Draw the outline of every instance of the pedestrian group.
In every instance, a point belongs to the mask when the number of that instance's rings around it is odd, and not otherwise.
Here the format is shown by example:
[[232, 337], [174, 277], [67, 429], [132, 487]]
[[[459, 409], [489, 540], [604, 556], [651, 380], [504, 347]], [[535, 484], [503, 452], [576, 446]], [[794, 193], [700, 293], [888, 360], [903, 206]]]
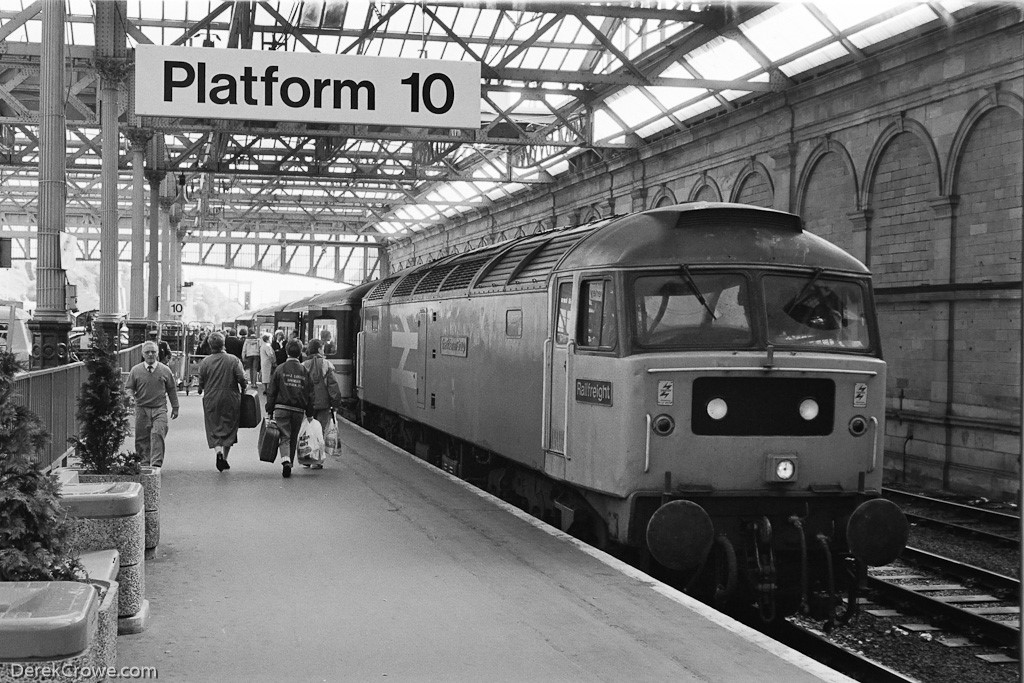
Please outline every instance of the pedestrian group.
[[[196, 352], [204, 357], [198, 367], [198, 393], [203, 396], [204, 423], [208, 446], [215, 451], [215, 467], [221, 472], [230, 469], [229, 452], [236, 443], [246, 388], [262, 386], [267, 419], [275, 421], [280, 435], [278, 451], [283, 477], [289, 478], [296, 459], [297, 446], [304, 422], [316, 420], [322, 432], [326, 432], [342, 402], [341, 390], [333, 366], [323, 355], [323, 341], [313, 338], [305, 348], [294, 330], [287, 341], [285, 331], [259, 334], [240, 325], [237, 336], [233, 330], [201, 332], [197, 339]], [[156, 340], [149, 340], [142, 345], [143, 361], [131, 369], [125, 386], [136, 397], [135, 446], [145, 466], [161, 467], [164, 459], [166, 436], [168, 432], [167, 401], [172, 406], [171, 419], [177, 419], [179, 411], [175, 379], [168, 365], [160, 358], [161, 350]], [[311, 469], [323, 469], [320, 462], [302, 463]]]

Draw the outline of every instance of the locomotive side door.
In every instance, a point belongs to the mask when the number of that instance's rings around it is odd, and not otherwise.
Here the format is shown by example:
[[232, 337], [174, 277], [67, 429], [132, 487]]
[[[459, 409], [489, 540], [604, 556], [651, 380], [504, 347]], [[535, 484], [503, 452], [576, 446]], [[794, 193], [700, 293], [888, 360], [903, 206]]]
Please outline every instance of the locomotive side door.
[[422, 354], [416, 374], [416, 403], [418, 408], [425, 408], [425, 401], [427, 389], [426, 383], [428, 358], [428, 326], [429, 312], [427, 308], [423, 308], [418, 310], [417, 319], [417, 352]]
[[571, 278], [562, 278], [557, 280], [555, 288], [555, 299], [552, 306], [553, 318], [549, 323], [551, 327], [548, 339], [549, 354], [548, 365], [550, 369], [547, 396], [547, 413], [545, 417], [548, 437], [545, 444], [548, 454], [545, 469], [553, 476], [564, 477], [565, 465], [565, 437], [567, 410], [568, 382], [567, 366], [572, 344], [571, 330], [572, 316], [573, 284]]

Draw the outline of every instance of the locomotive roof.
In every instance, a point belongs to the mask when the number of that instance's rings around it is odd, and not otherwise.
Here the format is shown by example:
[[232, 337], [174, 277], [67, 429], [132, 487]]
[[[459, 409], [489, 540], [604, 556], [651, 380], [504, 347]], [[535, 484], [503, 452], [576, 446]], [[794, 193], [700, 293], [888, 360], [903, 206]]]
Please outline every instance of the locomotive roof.
[[822, 268], [828, 270], [867, 273], [867, 268], [858, 260], [837, 246], [804, 230], [801, 219], [793, 214], [741, 204], [697, 202], [660, 208], [619, 218], [586, 238], [566, 256], [557, 270], [571, 270], [615, 265], [619, 267], [692, 265], [729, 263]]
[[315, 295], [309, 295], [286, 304], [281, 308], [280, 308], [278, 312], [305, 312], [308, 308], [308, 303]]
[[545, 288], [552, 272], [609, 267], [655, 267], [710, 264], [758, 264], [787, 267], [811, 267], [855, 273], [868, 273], [862, 262], [827, 241], [803, 230], [801, 219], [794, 214], [742, 204], [697, 202], [654, 209], [641, 213], [605, 219], [581, 226], [569, 227], [486, 246], [413, 267], [378, 281], [366, 294], [366, 301], [405, 299], [471, 290], [475, 293], [539, 290]]
[[375, 285], [378, 281], [365, 283], [354, 286], [322, 292], [315, 295], [306, 301], [307, 307], [311, 310], [317, 310], [342, 305], [348, 302], [361, 300], [364, 294]]

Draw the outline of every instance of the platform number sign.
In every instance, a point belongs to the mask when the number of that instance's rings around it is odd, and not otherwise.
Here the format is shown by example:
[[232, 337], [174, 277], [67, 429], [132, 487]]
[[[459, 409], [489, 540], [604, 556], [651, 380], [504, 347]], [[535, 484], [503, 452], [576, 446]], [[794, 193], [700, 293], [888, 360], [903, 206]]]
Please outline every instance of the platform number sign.
[[664, 380], [658, 382], [657, 404], [661, 406], [669, 406], [673, 405], [674, 382], [670, 380]]
[[179, 316], [183, 314], [184, 308], [184, 302], [178, 301], [173, 302], [169, 302], [169, 310], [172, 315]]
[[854, 387], [853, 402], [853, 406], [857, 408], [863, 408], [867, 406], [868, 386], [866, 383], [856, 383]]

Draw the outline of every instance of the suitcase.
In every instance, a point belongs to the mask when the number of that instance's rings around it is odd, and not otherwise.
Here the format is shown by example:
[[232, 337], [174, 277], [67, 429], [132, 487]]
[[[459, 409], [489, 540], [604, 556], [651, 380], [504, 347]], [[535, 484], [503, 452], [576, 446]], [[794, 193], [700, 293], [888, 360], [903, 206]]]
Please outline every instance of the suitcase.
[[279, 428], [274, 420], [269, 418], [264, 418], [261, 425], [258, 441], [258, 447], [259, 457], [261, 461], [273, 463], [277, 459], [280, 436]]
[[252, 428], [257, 427], [260, 423], [260, 416], [259, 401], [255, 392], [245, 392], [242, 394], [239, 421], [239, 428]]

